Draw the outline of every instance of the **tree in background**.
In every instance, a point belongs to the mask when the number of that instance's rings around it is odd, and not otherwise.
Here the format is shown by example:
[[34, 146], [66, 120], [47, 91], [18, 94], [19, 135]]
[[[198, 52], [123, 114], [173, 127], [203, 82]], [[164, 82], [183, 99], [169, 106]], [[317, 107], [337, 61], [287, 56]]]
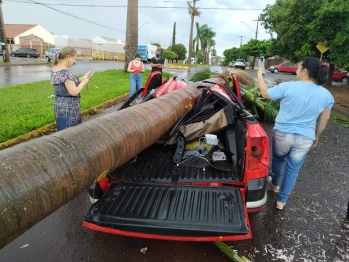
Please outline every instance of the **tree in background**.
[[198, 62], [198, 58], [199, 48], [201, 47], [204, 40], [203, 35], [203, 31], [207, 29], [209, 27], [205, 24], [201, 26], [200, 25], [198, 22], [195, 23], [196, 27], [196, 36], [193, 40], [193, 46], [195, 46], [195, 60], [197, 64]]
[[[223, 63], [224, 66], [228, 66], [230, 62], [234, 62], [235, 60], [239, 58], [240, 48], [234, 47], [230, 49], [226, 49], [223, 53], [224, 57], [225, 57]], [[248, 61], [248, 55], [244, 50], [242, 45], [241, 55], [241, 59], [246, 59], [244, 60]]]
[[126, 33], [125, 55], [125, 58], [124, 71], [127, 72], [127, 68], [129, 63], [134, 57], [137, 52], [138, 48], [138, 0], [128, 0], [127, 11]]
[[168, 49], [169, 50], [164, 50], [162, 54], [162, 57], [166, 59], [168, 59], [169, 62], [171, 60], [172, 63], [174, 61], [172, 60], [178, 59], [178, 55], [174, 52]]
[[294, 62], [298, 62], [305, 56], [310, 56], [321, 57], [320, 53], [315, 46], [319, 43], [324, 42], [329, 49], [323, 56], [324, 60], [330, 63], [327, 86], [332, 84], [332, 75], [335, 64], [341, 67], [345, 67], [349, 66], [349, 48], [349, 22], [348, 24], [349, 11], [346, 1], [340, 0], [323, 0], [319, 1], [307, 0], [298, 1], [290, 0], [277, 0], [275, 4], [271, 5], [267, 5], [261, 16], [265, 29], [269, 30], [270, 34], [276, 33], [277, 37], [271, 40], [271, 53], [282, 56]]
[[176, 44], [174, 45], [169, 47], [168, 50], [170, 50], [175, 53], [177, 54], [176, 63], [179, 60], [185, 60], [187, 51], [184, 45], [182, 44]]
[[215, 48], [214, 46], [211, 53], [212, 53], [212, 56], [217, 56], [217, 50]]
[[[191, 23], [189, 39], [189, 53], [188, 57], [190, 58], [192, 57], [193, 43], [193, 29], [195, 16], [200, 16], [200, 12], [198, 10], [195, 6], [196, 5], [196, 1], [199, 1], [197, 0], [193, 0], [193, 5], [191, 5], [189, 1], [187, 2], [189, 7], [188, 8], [189, 13], [191, 16]], [[191, 59], [188, 59], [188, 64], [190, 65], [191, 63]], [[188, 70], [190, 70], [190, 67], [188, 67]]]
[[212, 66], [213, 64], [218, 62], [216, 58], [217, 56], [217, 50], [213, 47], [211, 52], [212, 58], [211, 62]]
[[215, 46], [216, 43], [214, 39], [216, 33], [212, 31], [212, 28], [208, 27], [204, 29], [202, 33], [203, 43], [202, 41], [201, 49], [203, 53], [204, 58], [203, 59], [203, 63], [208, 64], [209, 62], [209, 57], [211, 50], [211, 48]]
[[171, 46], [173, 46], [177, 43], [175, 43], [176, 31], [176, 22], [174, 22], [173, 31], [172, 42]]
[[152, 42], [151, 45], [154, 45], [158, 47], [158, 48], [162, 48], [161, 47], [160, 43]]
[[262, 54], [263, 54], [265, 58], [267, 58], [271, 56], [273, 56], [269, 54], [269, 50], [271, 42], [271, 40], [262, 40], [250, 39], [248, 42], [241, 47], [243, 52], [249, 56], [258, 57]]

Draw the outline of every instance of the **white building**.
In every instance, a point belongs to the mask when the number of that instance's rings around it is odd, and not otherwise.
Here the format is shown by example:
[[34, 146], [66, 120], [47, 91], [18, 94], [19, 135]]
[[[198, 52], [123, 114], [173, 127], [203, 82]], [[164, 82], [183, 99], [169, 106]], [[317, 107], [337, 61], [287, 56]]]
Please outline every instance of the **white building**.
[[55, 39], [55, 47], [60, 47], [58, 48], [62, 47], [70, 45], [69, 44], [69, 40], [68, 35], [54, 35]]
[[107, 37], [101, 36], [97, 36], [92, 39], [93, 44], [94, 43], [101, 44], [125, 44], [125, 42], [123, 42], [123, 41], [119, 39], [115, 39]]
[[21, 39], [25, 39], [26, 36], [28, 39], [32, 36], [42, 39], [43, 42], [51, 45], [55, 45], [55, 38], [53, 34], [41, 26], [39, 25], [17, 24], [5, 24], [5, 29], [7, 40], [9, 44], [13, 44], [20, 45]]

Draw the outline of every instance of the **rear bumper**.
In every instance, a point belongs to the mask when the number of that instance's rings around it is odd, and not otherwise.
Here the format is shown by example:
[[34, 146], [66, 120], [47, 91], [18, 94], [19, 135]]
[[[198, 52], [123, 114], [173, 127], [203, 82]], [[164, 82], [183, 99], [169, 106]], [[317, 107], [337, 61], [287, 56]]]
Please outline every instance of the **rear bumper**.
[[171, 236], [151, 234], [134, 232], [125, 231], [112, 228], [104, 227], [85, 221], [81, 225], [91, 230], [99, 231], [100, 232], [118, 235], [133, 237], [151, 239], [165, 240], [174, 241], [185, 241], [192, 242], [190, 241], [203, 242], [228, 241], [246, 240], [252, 238], [251, 230], [249, 233], [243, 235], [223, 236], [202, 236], [198, 237], [176, 236]]
[[260, 208], [261, 209], [263, 208], [267, 200], [267, 184], [265, 176], [264, 178], [263, 178], [248, 180], [248, 184], [247, 201], [246, 206], [248, 210], [249, 212], [250, 210], [248, 209], [256, 209]]

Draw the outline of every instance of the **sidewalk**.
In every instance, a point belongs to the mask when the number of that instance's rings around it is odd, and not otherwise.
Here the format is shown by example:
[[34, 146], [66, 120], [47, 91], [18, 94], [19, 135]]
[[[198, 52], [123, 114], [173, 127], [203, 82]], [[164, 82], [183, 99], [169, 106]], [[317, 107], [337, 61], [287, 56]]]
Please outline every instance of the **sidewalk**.
[[34, 58], [24, 58], [14, 57], [10, 57], [10, 62], [3, 62], [3, 58], [4, 57], [0, 56], [0, 66], [6, 66], [4, 67], [11, 66], [23, 66], [36, 65], [40, 65], [49, 64], [51, 63], [47, 62], [45, 58], [44, 57]]

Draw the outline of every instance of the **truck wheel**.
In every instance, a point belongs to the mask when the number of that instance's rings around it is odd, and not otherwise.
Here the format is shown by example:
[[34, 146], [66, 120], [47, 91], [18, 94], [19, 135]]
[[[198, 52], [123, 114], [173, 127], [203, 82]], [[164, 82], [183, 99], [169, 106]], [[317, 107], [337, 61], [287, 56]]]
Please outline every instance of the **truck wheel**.
[[50, 58], [47, 56], [46, 58], [47, 62], [50, 62]]

